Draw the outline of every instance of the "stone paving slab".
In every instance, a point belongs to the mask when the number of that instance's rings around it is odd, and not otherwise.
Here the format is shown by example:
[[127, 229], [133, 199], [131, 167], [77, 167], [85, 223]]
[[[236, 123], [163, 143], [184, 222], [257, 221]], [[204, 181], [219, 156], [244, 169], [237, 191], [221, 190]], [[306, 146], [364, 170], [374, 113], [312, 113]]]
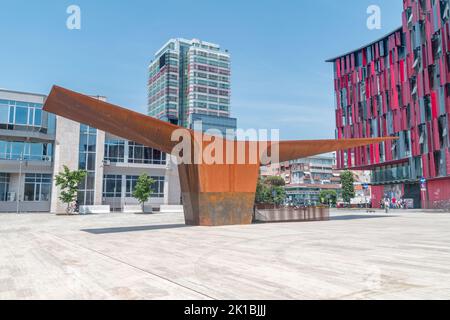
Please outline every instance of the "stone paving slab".
[[380, 212], [368, 214], [362, 211], [334, 212], [331, 221], [317, 222], [284, 223], [218, 227], [184, 227], [182, 214], [157, 214], [153, 215], [111, 214], [68, 217], [48, 214], [0, 214], [0, 299], [450, 299], [450, 214], [395, 211], [387, 215]]

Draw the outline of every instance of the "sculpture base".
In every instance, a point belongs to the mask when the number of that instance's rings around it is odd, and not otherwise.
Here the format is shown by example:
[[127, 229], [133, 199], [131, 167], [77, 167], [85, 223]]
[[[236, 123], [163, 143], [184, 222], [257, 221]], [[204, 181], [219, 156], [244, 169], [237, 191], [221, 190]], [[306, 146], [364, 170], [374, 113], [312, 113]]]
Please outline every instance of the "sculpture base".
[[185, 218], [186, 225], [203, 226], [215, 226], [230, 225], [251, 224], [253, 219], [253, 211], [256, 191], [256, 187], [259, 171], [259, 165], [207, 165], [183, 164], [178, 166]]
[[253, 212], [255, 197], [255, 193], [246, 193], [242, 192], [236, 193], [231, 192], [209, 193], [199, 193], [186, 192], [182, 193], [184, 205], [185, 222], [187, 225], [200, 226], [219, 226], [228, 225], [251, 224], [253, 219]]

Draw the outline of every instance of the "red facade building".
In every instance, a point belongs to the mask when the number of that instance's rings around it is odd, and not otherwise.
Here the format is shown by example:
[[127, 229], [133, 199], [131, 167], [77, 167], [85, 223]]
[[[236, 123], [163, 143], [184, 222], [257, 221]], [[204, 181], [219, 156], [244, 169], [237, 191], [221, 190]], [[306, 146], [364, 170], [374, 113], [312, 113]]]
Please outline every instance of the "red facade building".
[[438, 207], [450, 204], [450, 158], [449, 139], [450, 115], [450, 0], [403, 0], [404, 7], [402, 27], [367, 46], [330, 60], [334, 65], [336, 104], [336, 135], [337, 139], [367, 137], [398, 136], [399, 140], [366, 147], [350, 149], [337, 154], [337, 167], [341, 168], [372, 170], [372, 204], [377, 207], [384, 196], [414, 199], [414, 206], [423, 208]]

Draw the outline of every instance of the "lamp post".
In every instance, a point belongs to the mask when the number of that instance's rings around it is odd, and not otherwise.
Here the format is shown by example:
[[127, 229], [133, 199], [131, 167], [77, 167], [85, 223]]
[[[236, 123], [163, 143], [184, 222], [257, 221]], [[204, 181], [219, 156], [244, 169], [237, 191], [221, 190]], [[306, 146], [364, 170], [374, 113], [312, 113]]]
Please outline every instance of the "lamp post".
[[16, 214], [19, 214], [20, 212], [20, 194], [21, 184], [22, 168], [23, 156], [23, 152], [22, 152], [19, 159], [19, 178], [17, 190], [16, 207]]

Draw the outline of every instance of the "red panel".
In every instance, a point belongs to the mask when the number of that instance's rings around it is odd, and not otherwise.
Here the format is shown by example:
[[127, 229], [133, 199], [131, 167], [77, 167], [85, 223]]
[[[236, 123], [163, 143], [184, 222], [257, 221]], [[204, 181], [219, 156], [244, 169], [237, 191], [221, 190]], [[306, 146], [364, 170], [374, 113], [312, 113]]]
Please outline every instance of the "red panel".
[[439, 204], [435, 202], [437, 202], [450, 199], [450, 179], [441, 179], [437, 180], [427, 181], [428, 198], [432, 206], [435, 205]]
[[437, 96], [435, 90], [431, 91], [431, 97], [432, 115], [433, 119], [436, 119], [438, 116]]
[[444, 151], [446, 151], [446, 174], [449, 175], [450, 175], [450, 149], [448, 148]]
[[370, 145], [369, 149], [370, 151], [370, 163], [373, 164], [375, 163], [374, 149], [374, 145]]
[[377, 144], [375, 145], [374, 146], [375, 162], [376, 164], [380, 163], [380, 154], [379, 149], [380, 145], [378, 144]]
[[429, 155], [429, 176], [432, 177], [436, 177], [436, 170], [434, 158], [434, 154], [435, 153], [431, 152], [427, 155]]
[[375, 208], [381, 208], [380, 203], [384, 196], [384, 186], [371, 186], [371, 196], [372, 207]]

